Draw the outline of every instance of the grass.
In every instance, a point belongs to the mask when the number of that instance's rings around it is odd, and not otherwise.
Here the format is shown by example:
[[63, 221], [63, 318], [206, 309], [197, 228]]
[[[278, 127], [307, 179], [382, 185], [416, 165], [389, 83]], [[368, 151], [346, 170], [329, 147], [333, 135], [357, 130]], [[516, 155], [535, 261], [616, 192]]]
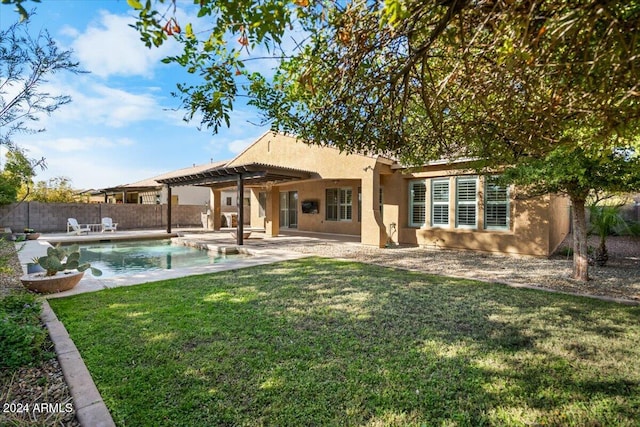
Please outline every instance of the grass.
[[118, 425], [191, 426], [213, 425], [280, 426], [359, 425], [374, 426], [408, 425], [475, 426], [487, 425], [634, 426], [640, 417], [640, 309], [592, 300], [464, 280], [458, 280], [349, 262], [313, 258], [229, 272], [177, 279], [50, 300], [50, 304], [69, 331]]

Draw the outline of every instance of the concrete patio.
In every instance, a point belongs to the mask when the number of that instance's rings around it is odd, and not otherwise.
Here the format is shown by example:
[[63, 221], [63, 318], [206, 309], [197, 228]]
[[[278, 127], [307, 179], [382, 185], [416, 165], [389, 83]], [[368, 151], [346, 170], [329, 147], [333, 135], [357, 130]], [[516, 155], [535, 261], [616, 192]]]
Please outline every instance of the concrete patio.
[[[396, 246], [388, 248], [379, 248], [360, 244], [359, 236], [303, 232], [295, 230], [281, 230], [279, 237], [266, 237], [261, 230], [255, 230], [240, 248], [230, 234], [233, 228], [215, 232], [184, 228], [175, 230], [171, 235], [161, 230], [120, 231], [115, 233], [91, 233], [87, 236], [70, 236], [63, 234], [46, 234], [36, 241], [29, 242], [19, 254], [23, 267], [37, 254], [43, 254], [46, 250], [45, 241], [55, 242], [115, 240], [174, 237], [180, 243], [223, 253], [237, 249], [250, 254], [250, 257], [204, 267], [168, 270], [126, 277], [106, 279], [96, 279], [87, 274], [71, 293], [88, 292], [113, 287], [130, 285], [183, 276], [240, 268], [309, 256], [317, 256], [350, 260], [447, 276], [501, 283], [519, 287], [528, 287], [589, 296], [622, 302], [636, 304], [640, 301], [640, 245], [636, 237], [618, 237], [609, 239], [611, 259], [608, 267], [590, 267], [591, 280], [586, 283], [571, 280], [571, 260], [566, 257], [517, 257], [478, 252], [443, 249], [436, 247]], [[621, 251], [616, 243], [624, 243], [626, 249]], [[69, 294], [61, 293], [49, 297], [65, 296]]]

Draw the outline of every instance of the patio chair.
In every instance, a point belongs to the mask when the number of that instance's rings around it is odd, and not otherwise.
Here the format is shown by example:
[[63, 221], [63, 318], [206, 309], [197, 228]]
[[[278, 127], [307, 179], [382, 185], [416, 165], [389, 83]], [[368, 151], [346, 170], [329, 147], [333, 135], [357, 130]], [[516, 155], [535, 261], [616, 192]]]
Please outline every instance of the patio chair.
[[101, 222], [102, 228], [102, 232], [108, 231], [115, 232], [117, 229], [117, 223], [113, 223], [112, 218], [108, 217], [103, 217]]
[[79, 235], [84, 234], [88, 234], [91, 228], [87, 225], [83, 226], [79, 225], [77, 220], [74, 218], [68, 218], [67, 228], [69, 234], [74, 234]]

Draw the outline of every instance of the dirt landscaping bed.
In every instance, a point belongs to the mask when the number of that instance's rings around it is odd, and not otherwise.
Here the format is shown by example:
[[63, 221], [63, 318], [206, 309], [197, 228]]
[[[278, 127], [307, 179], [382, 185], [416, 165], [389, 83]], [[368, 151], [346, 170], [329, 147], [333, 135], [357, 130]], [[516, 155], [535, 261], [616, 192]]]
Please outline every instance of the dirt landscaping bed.
[[[21, 368], [14, 372], [4, 370], [0, 371], [0, 404], [13, 404], [0, 413], [0, 425], [23, 426], [68, 426], [75, 427], [80, 425], [76, 420], [70, 392], [60, 367], [51, 341], [47, 335], [43, 346], [42, 353], [48, 356], [40, 363], [30, 366]], [[22, 269], [16, 253], [12, 245], [0, 245], [0, 256], [5, 259], [8, 268], [0, 270], [0, 299], [12, 293], [25, 291], [19, 279], [22, 273]]]

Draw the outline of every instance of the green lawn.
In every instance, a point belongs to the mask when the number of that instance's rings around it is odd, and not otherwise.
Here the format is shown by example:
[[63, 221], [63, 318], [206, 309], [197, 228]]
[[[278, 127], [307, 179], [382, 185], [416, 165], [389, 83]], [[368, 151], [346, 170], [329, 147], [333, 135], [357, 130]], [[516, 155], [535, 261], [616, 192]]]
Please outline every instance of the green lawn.
[[50, 300], [50, 304], [70, 332], [118, 426], [179, 426], [260, 425], [288, 426], [361, 425], [371, 426], [412, 425], [477, 426], [482, 425], [637, 426], [640, 419], [640, 309], [587, 299], [409, 272], [350, 262], [314, 258], [247, 269], [178, 279]]

